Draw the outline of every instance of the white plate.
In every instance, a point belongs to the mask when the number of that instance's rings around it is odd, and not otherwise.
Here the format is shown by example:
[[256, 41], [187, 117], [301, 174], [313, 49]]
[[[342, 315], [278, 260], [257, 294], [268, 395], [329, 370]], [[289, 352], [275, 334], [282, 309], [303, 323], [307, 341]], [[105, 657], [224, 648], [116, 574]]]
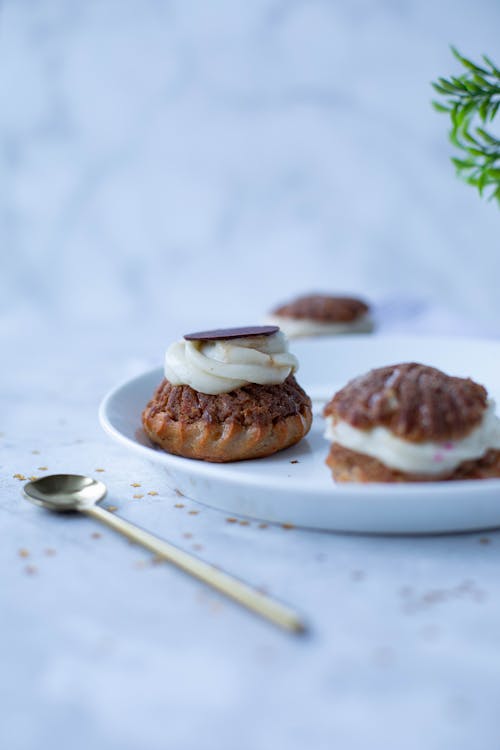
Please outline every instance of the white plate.
[[297, 379], [311, 396], [315, 404], [315, 416], [311, 433], [298, 445], [267, 458], [226, 464], [216, 464], [173, 456], [153, 447], [141, 429], [141, 412], [162, 377], [161, 368], [143, 374], [117, 387], [106, 396], [100, 407], [100, 421], [105, 430], [128, 448], [165, 467], [168, 484], [189, 497], [233, 514], [239, 514], [267, 521], [328, 530], [373, 533], [433, 533], [482, 529], [500, 526], [500, 480], [493, 480], [371, 485], [335, 484], [324, 462], [329, 446], [323, 435], [324, 425], [320, 413], [322, 404], [351, 378], [372, 368], [403, 361], [417, 361], [438, 367], [451, 374], [472, 377], [487, 387], [491, 396], [500, 404], [500, 343], [474, 339], [359, 335], [327, 339], [314, 339], [293, 343], [292, 348], [299, 358], [300, 368]]

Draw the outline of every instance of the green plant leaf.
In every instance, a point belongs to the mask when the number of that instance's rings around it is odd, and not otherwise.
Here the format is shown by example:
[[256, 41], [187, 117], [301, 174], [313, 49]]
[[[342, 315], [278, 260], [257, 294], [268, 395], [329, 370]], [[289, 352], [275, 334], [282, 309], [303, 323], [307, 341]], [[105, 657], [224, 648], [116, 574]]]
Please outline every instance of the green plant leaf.
[[452, 144], [460, 154], [452, 157], [452, 161], [459, 176], [466, 182], [477, 188], [481, 196], [489, 192], [489, 199], [494, 198], [500, 206], [500, 140], [482, 126], [494, 120], [500, 108], [500, 70], [487, 55], [481, 56], [486, 68], [463, 56], [453, 45], [450, 49], [465, 71], [460, 75], [453, 75], [448, 78], [440, 77], [432, 85], [439, 98], [432, 101], [432, 105], [437, 112], [447, 114], [452, 122], [449, 137]]

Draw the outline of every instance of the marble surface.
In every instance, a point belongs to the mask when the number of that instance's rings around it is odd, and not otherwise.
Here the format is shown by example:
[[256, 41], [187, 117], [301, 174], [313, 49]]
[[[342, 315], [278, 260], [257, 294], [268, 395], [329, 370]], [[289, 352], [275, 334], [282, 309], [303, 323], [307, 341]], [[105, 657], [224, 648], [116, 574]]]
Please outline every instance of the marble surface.
[[[116, 382], [158, 363], [169, 340], [188, 329], [256, 321], [269, 306], [296, 292], [315, 288], [359, 292], [375, 302], [382, 329], [500, 336], [498, 211], [453, 178], [443, 120], [429, 106], [431, 78], [455, 70], [447, 45], [452, 42], [470, 56], [497, 50], [500, 9], [494, 0], [426, 2], [213, 2], [22, 2], [7, 0], [0, 5], [0, 338], [4, 355], [0, 376], [0, 746], [15, 750], [68, 747], [101, 750], [229, 750], [375, 747], [438, 750], [497, 747], [500, 658], [500, 536], [496, 533], [417, 539], [366, 538], [227, 523], [225, 515], [174, 495], [161, 471], [128, 454], [102, 434], [95, 417], [100, 398]], [[103, 477], [117, 512], [300, 607], [313, 623], [311, 637], [298, 641], [272, 629], [91, 522], [48, 515], [21, 500], [22, 476], [72, 470]]]

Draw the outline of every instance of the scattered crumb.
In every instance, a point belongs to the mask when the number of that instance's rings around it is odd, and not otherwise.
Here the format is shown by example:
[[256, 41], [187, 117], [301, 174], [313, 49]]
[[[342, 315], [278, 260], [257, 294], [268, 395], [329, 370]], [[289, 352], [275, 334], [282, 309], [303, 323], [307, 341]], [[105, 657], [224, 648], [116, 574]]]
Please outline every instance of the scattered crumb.
[[40, 451], [38, 450], [33, 450], [30, 452], [34, 455], [40, 455]]
[[184, 532], [182, 536], [187, 539], [189, 539], [193, 537], [193, 534], [189, 532], [186, 532], [185, 534]]
[[413, 614], [424, 609], [428, 609], [437, 605], [442, 605], [458, 598], [465, 599], [477, 603], [483, 603], [487, 598], [487, 592], [481, 589], [471, 580], [465, 580], [458, 585], [447, 589], [432, 589], [421, 593], [413, 592], [410, 588], [404, 596], [403, 611], [406, 614]]
[[144, 495], [142, 494], [134, 494], [133, 497], [135, 499], [140, 499], [144, 497]]
[[105, 472], [105, 469], [103, 468], [96, 468], [95, 471], [98, 472]]
[[199, 514], [199, 511], [197, 510], [189, 510], [188, 513], [190, 515], [195, 515]]
[[129, 485], [132, 487], [136, 487], [134, 488], [141, 487], [141, 484], [137, 482], [134, 482]]
[[158, 494], [158, 492], [156, 491], [148, 491], [148, 493], [147, 494], [151, 496], [157, 496]]
[[448, 592], [438, 589], [430, 590], [422, 595], [422, 602], [425, 604], [431, 604], [444, 602], [448, 596]]
[[173, 506], [176, 508], [184, 508], [185, 506], [185, 505], [181, 503], [177, 503]]
[[491, 543], [491, 539], [487, 537], [482, 537], [479, 539], [479, 543], [483, 545], [487, 545]]
[[160, 555], [154, 555], [151, 561], [153, 565], [157, 565], [162, 563], [165, 562], [165, 558], [164, 558]]
[[40, 471], [47, 471], [48, 469], [48, 467], [46, 466], [41, 466], [36, 468]]
[[27, 478], [31, 481], [36, 481], [39, 477], [36, 475], [32, 475]]
[[22, 548], [18, 550], [18, 553], [19, 557], [24, 558], [28, 558], [30, 555], [29, 551], [25, 548]]
[[184, 497], [185, 495], [179, 489], [175, 488], [174, 490], [175, 494], [179, 497]]
[[90, 536], [94, 539], [100, 539], [102, 537], [101, 533], [97, 532], [92, 532]]
[[13, 478], [20, 480], [26, 480], [26, 476], [20, 473], [17, 473], [13, 475]]
[[33, 565], [29, 565], [25, 566], [24, 570], [27, 575], [35, 575], [38, 571], [38, 569]]
[[283, 529], [288, 530], [294, 529], [295, 527], [293, 524], [289, 523], [283, 523], [282, 526]]
[[293, 464], [297, 464], [300, 462], [297, 460], [291, 460], [290, 463]]
[[258, 528], [263, 529], [268, 528], [268, 524], [266, 523], [260, 523], [259, 525], [258, 523]]
[[117, 510], [118, 508], [118, 507], [114, 505], [110, 505], [105, 508], [110, 512], [113, 512]]
[[244, 519], [237, 522], [242, 526], [246, 526], [250, 525], [250, 522], [248, 520], [244, 520]]
[[226, 520], [227, 523], [237, 523], [237, 519], [233, 517], [227, 517]]
[[47, 548], [44, 550], [44, 554], [49, 557], [52, 557], [56, 555], [56, 550], [52, 548]]
[[356, 581], [360, 581], [364, 579], [365, 577], [365, 572], [362, 570], [352, 570], [350, 574], [350, 576], [351, 580]]
[[198, 551], [204, 550], [203, 549], [203, 545], [198, 543], [196, 543], [192, 545], [192, 549]]

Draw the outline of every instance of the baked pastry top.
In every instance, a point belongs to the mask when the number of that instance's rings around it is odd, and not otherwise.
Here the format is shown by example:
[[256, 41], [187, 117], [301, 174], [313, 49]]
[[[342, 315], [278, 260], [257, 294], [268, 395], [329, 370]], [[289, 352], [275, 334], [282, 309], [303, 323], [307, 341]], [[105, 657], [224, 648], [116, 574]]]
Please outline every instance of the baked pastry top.
[[313, 295], [303, 296], [289, 303], [279, 306], [272, 311], [273, 315], [298, 319], [305, 319], [325, 323], [350, 323], [367, 314], [369, 310], [368, 305], [361, 300], [349, 297], [337, 297], [325, 295], [315, 294]]
[[341, 420], [356, 428], [367, 430], [376, 427], [385, 427], [395, 436], [410, 442], [438, 441], [463, 438], [481, 422], [487, 407], [487, 393], [484, 387], [469, 379], [449, 376], [435, 368], [416, 363], [402, 363], [372, 370], [366, 374], [356, 378], [335, 394], [324, 410], [324, 415], [336, 421]]

